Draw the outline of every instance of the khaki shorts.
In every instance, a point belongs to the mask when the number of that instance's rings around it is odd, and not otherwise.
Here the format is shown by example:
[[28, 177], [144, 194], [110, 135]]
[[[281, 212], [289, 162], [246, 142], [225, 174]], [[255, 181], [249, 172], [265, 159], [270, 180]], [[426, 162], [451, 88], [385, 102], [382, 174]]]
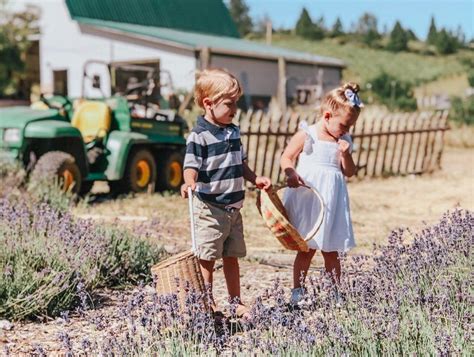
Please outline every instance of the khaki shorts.
[[246, 248], [244, 240], [243, 231], [242, 217], [239, 209], [229, 211], [221, 207], [204, 202], [197, 198], [193, 199], [194, 209], [195, 231], [197, 249], [196, 255], [199, 259], [213, 261], [225, 257], [244, 257], [246, 254]]

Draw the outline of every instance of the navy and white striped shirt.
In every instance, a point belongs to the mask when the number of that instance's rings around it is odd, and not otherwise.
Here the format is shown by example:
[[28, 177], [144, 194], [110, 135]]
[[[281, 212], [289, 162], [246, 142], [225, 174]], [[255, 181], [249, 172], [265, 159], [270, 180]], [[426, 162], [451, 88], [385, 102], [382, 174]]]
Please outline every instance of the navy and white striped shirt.
[[195, 126], [187, 139], [187, 144], [186, 153], [184, 161], [184, 169], [191, 168], [198, 171], [198, 175], [196, 189], [196, 195], [202, 200], [210, 203], [222, 205], [229, 207], [241, 208], [243, 204], [244, 194], [243, 162], [246, 158], [242, 146], [239, 129], [236, 125], [232, 124], [222, 127], [213, 124], [209, 122], [203, 117], [199, 115], [196, 126]]

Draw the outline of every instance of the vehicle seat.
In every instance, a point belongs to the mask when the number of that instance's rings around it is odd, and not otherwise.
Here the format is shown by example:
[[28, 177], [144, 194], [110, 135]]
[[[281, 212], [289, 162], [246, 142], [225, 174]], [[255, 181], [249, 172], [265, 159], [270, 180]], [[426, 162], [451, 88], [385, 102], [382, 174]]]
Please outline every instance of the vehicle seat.
[[105, 103], [97, 101], [83, 101], [74, 112], [71, 124], [81, 132], [84, 142], [89, 143], [95, 140], [104, 138], [110, 130], [111, 124], [111, 114], [109, 108]]

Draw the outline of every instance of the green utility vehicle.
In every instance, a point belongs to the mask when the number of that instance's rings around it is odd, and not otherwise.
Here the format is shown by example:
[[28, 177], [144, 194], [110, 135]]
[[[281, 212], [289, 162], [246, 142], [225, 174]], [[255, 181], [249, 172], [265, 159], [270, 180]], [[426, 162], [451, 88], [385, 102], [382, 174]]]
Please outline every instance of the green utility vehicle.
[[[107, 181], [113, 192], [141, 192], [155, 189], [162, 190], [177, 190], [182, 182], [182, 164], [185, 147], [184, 133], [188, 129], [185, 121], [172, 110], [164, 110], [152, 100], [160, 86], [156, 68], [143, 66], [112, 65], [91, 60], [85, 65], [83, 81], [91, 80], [93, 88], [100, 90], [100, 77], [88, 75], [87, 66], [98, 63], [106, 66], [110, 79], [113, 95], [107, 98], [95, 99], [72, 99], [65, 96], [42, 97], [42, 101], [29, 107], [13, 107], [0, 109], [0, 159], [15, 159], [21, 161], [32, 177], [59, 177], [63, 189], [83, 194], [88, 192], [95, 181]], [[120, 66], [127, 71], [144, 72], [143, 81], [136, 77], [118, 92], [115, 81]]]

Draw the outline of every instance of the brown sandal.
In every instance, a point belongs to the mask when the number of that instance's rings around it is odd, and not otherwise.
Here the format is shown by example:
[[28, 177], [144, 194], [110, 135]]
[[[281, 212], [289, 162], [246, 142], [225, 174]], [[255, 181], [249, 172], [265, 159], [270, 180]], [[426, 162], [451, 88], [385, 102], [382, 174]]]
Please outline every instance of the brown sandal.
[[235, 313], [238, 318], [242, 318], [246, 320], [252, 319], [251, 318], [250, 310], [247, 306], [240, 304], [236, 307]]

